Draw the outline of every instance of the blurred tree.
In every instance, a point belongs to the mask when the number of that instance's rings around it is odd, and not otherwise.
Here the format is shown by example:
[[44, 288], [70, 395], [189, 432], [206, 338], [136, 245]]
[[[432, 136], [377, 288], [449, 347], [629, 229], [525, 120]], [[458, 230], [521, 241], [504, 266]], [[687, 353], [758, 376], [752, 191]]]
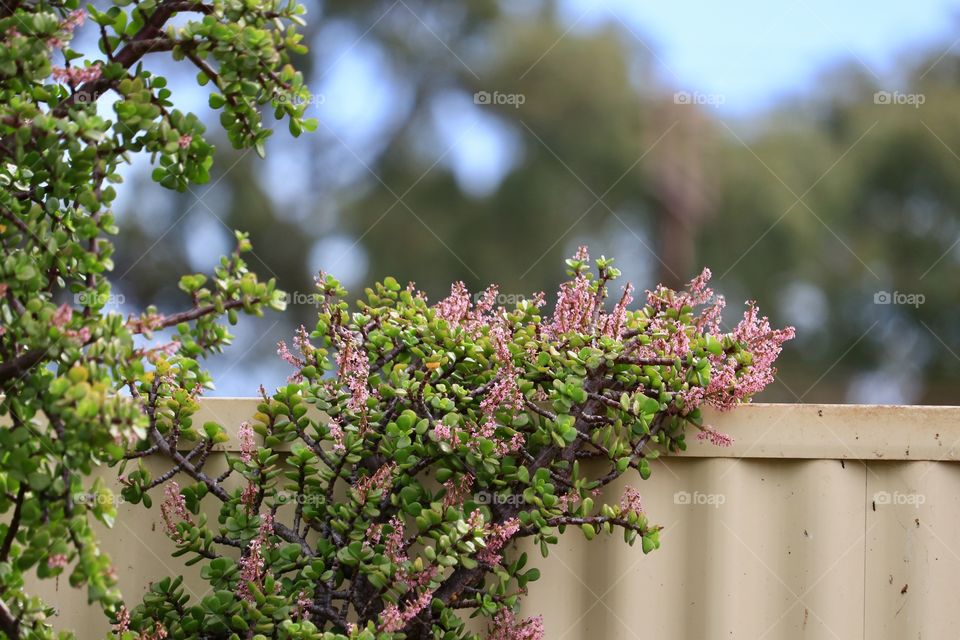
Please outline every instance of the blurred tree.
[[[249, 230], [258, 254], [250, 262], [290, 291], [309, 292], [314, 269], [323, 265], [354, 286], [388, 274], [416, 282], [435, 299], [457, 278], [474, 289], [499, 281], [508, 295], [556, 288], [550, 265], [586, 241], [595, 253], [617, 254], [626, 275], [644, 289], [659, 281], [678, 285], [708, 264], [731, 303], [754, 297], [778, 322], [798, 325], [798, 339], [783, 353], [781, 383], [764, 393], [764, 400], [958, 402], [960, 331], [953, 319], [958, 300], [955, 280], [960, 232], [960, 126], [951, 113], [960, 96], [958, 57], [933, 55], [904, 70], [906, 93], [922, 93], [924, 105], [875, 104], [876, 78], [853, 65], [827, 72], [808, 98], [789, 100], [765, 116], [733, 121], [709, 106], [676, 104], [645, 45], [611, 16], [608, 24], [571, 29], [549, 2], [512, 6], [492, 1], [455, 5], [418, 2], [326, 2], [309, 19], [314, 57], [300, 61], [318, 96], [321, 125], [306, 153], [278, 136], [265, 163], [251, 155], [220, 159], [221, 181], [202, 194], [151, 204], [157, 214], [124, 216], [119, 271], [138, 261], [124, 282], [138, 302], [157, 301], [160, 272], [207, 240], [189, 236], [177, 225], [151, 251], [145, 251], [182, 215], [207, 219], [208, 236], [229, 226]], [[293, 304], [284, 323], [254, 329], [263, 340], [243, 360], [275, 363], [278, 383], [284, 366], [272, 357], [273, 345], [315, 314], [313, 306]], [[923, 293], [924, 305], [874, 304], [875, 293]], [[478, 184], [465, 165], [486, 167], [491, 175]], [[491, 104], [477, 104], [476, 92], [491, 94]]]

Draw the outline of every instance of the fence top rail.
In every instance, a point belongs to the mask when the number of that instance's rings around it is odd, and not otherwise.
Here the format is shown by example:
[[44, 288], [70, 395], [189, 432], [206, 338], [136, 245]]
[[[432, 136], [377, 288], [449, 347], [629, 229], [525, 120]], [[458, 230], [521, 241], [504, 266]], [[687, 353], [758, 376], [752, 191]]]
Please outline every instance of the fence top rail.
[[[692, 432], [688, 436], [688, 449], [677, 457], [808, 459], [960, 461], [960, 406], [848, 405], [818, 404], [776, 404], [752, 403], [726, 413], [707, 411], [703, 422], [735, 438], [733, 447], [719, 448], [696, 440]], [[203, 398], [199, 413], [195, 418], [196, 422], [216, 421], [231, 433], [231, 439], [223, 448], [235, 451], [237, 446], [236, 432], [240, 424], [254, 415], [259, 398]]]

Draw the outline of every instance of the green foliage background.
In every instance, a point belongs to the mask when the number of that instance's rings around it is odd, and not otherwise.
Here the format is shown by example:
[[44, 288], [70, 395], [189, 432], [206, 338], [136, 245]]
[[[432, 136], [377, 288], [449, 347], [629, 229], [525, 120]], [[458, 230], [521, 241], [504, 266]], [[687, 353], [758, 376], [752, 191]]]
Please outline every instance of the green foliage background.
[[[331, 41], [377, 51], [396, 103], [373, 141], [350, 137], [322, 115], [345, 96], [328, 92], [306, 111], [321, 120], [317, 132], [293, 145], [280, 134], [269, 142], [266, 162], [223, 146], [210, 187], [150, 204], [148, 215], [137, 210], [155, 191], [152, 187], [118, 207], [123, 242], [116, 255], [121, 288], [132, 301], [163, 303], [167, 273], [190, 261], [186, 246], [200, 223], [217, 235], [232, 227], [249, 231], [257, 254], [250, 265], [288, 291], [310, 292], [314, 243], [341, 238], [319, 257], [339, 277], [356, 256], [365, 267], [351, 291], [386, 274], [416, 282], [436, 300], [452, 280], [462, 279], [474, 290], [497, 281], [504, 292], [520, 294], [556, 289], [554, 264], [584, 241], [598, 254], [617, 255], [628, 278], [649, 289], [659, 281], [676, 286], [710, 265], [716, 287], [733, 302], [755, 297], [776, 323], [798, 325], [798, 339], [783, 354], [778, 381], [761, 400], [838, 402], [864, 400], [956, 403], [960, 326], [955, 322], [958, 224], [960, 124], [956, 117], [958, 58], [939, 49], [903, 63], [901, 91], [921, 92], [926, 101], [920, 106], [874, 104], [880, 82], [853, 64], [826, 72], [813, 95], [792, 98], [764, 116], [739, 121], [711, 107], [675, 104], [673, 87], [660, 79], [652, 53], [616, 19], [601, 29], [568, 31], [549, 1], [526, 15], [491, 1], [458, 6], [424, 2], [334, 2], [309, 6], [306, 42], [314, 53], [298, 62], [312, 91], [320, 95], [342, 52]], [[449, 145], [437, 138], [434, 128], [438, 103], [457, 110], [478, 90], [524, 95], [524, 105], [481, 105], [482, 115], [496, 118], [517, 143], [512, 168], [494, 191], [479, 198], [464, 191], [449, 165]], [[262, 378], [279, 384], [287, 373], [272, 353], [277, 341], [314, 317], [314, 306], [294, 303], [284, 318], [269, 317], [247, 328], [250, 351], [236, 350], [213, 367], [222, 393], [252, 395]], [[924, 294], [924, 305], [875, 305], [873, 296], [880, 291]], [[236, 375], [252, 362], [259, 378]]]

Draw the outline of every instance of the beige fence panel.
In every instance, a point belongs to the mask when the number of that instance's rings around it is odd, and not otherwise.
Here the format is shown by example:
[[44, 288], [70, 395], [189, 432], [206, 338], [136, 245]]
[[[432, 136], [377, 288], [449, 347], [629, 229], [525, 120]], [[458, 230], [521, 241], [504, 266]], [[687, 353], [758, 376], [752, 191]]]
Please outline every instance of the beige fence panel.
[[[960, 466], [952, 463], [960, 457], [960, 408], [756, 404], [709, 418], [713, 425], [737, 438], [735, 446], [723, 450], [694, 442], [687, 453], [656, 462], [650, 481], [631, 480], [641, 489], [650, 518], [664, 526], [661, 549], [647, 556], [615, 537], [585, 541], [578, 530], [570, 530], [545, 561], [529, 550], [542, 569], [542, 579], [533, 585], [525, 606], [528, 613], [544, 613], [548, 640], [639, 639], [691, 640], [710, 639], [935, 639], [960, 637]], [[121, 504], [116, 528], [102, 534], [103, 546], [114, 559], [127, 601], [135, 605], [148, 581], [184, 571], [162, 531], [158, 510]], [[57, 627], [78, 629], [80, 638], [101, 638], [108, 628], [101, 615], [85, 606], [83, 596], [63, 583], [30, 585], [58, 606]], [[253, 413], [255, 401], [248, 399], [205, 400], [201, 420], [213, 419], [232, 429]], [[203, 596], [206, 587], [188, 570], [186, 583], [197, 598]]]

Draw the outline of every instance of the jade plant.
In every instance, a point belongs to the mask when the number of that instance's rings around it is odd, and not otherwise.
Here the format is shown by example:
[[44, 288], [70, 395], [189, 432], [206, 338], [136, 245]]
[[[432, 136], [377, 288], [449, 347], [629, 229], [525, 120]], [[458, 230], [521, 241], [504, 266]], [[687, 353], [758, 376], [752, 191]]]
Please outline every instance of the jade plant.
[[113, 523], [116, 501], [107, 486], [88, 477], [97, 466], [118, 461], [146, 435], [152, 419], [128, 390], [160, 375], [167, 381], [153, 400], [170, 403], [211, 383], [197, 359], [219, 350], [231, 340], [224, 321], [284, 305], [273, 282], [260, 282], [247, 268], [242, 255], [250, 250], [248, 238], [239, 233], [236, 253], [223, 259], [210, 281], [192, 274], [179, 281], [185, 294], [182, 309], [161, 315], [155, 307], [120, 314], [108, 276], [113, 266], [111, 236], [118, 231], [111, 209], [124, 166], [139, 154], [151, 159], [155, 181], [177, 191], [209, 180], [214, 150], [197, 115], [177, 110], [165, 78], [144, 66], [151, 59], [171, 58], [195, 73], [233, 146], [262, 151], [270, 130], [263, 123], [264, 109], [285, 120], [294, 135], [316, 125], [303, 117], [308, 97], [300, 74], [289, 64], [290, 55], [304, 51], [297, 31], [303, 8], [285, 0], [114, 0], [83, 8], [78, 0], [4, 0], [0, 5], [0, 385], [0, 639], [66, 637], [49, 629], [55, 602], [42, 602], [25, 585], [28, 578], [54, 580], [85, 589], [90, 601], [115, 616], [120, 600], [109, 558], [101, 552], [91, 523]]
[[[774, 378], [773, 362], [794, 329], [773, 329], [752, 303], [732, 330], [721, 329], [722, 300], [708, 288], [709, 270], [678, 292], [660, 286], [635, 305], [630, 284], [605, 305], [619, 273], [609, 258], [591, 261], [583, 247], [568, 263], [570, 277], [549, 307], [541, 294], [507, 308], [498, 306], [495, 286], [473, 298], [461, 282], [440, 302], [431, 305], [423, 293], [389, 278], [366, 290], [364, 299], [351, 306], [341, 285], [329, 274], [318, 279], [319, 319], [311, 332], [301, 327], [291, 348], [281, 342], [278, 353], [294, 367], [287, 385], [262, 396], [255, 416], [236, 428], [237, 453], [226, 453], [226, 468], [207, 472], [212, 447], [229, 439], [226, 425], [194, 422], [198, 400], [160, 360], [154, 377], [140, 380], [133, 391], [149, 418], [148, 437], [130, 457], [158, 454], [169, 459], [169, 471], [155, 478], [141, 464], [122, 475], [126, 500], [151, 502], [151, 492], [163, 492], [160, 510], [167, 535], [208, 584], [207, 596], [193, 600], [174, 575], [155, 582], [141, 604], [120, 611], [115, 628], [119, 638], [446, 639], [537, 639], [544, 636], [539, 617], [519, 618], [518, 603], [539, 574], [530, 552], [546, 555], [565, 530], [576, 529], [587, 538], [617, 532], [647, 553], [660, 546], [660, 527], [651, 521], [633, 484], [611, 495], [610, 486], [625, 475], [646, 480], [659, 453], [684, 450], [688, 432], [720, 446], [731, 440], [702, 421], [704, 405], [727, 411], [761, 390]], [[466, 619], [476, 614], [486, 621], [480, 634]]]

